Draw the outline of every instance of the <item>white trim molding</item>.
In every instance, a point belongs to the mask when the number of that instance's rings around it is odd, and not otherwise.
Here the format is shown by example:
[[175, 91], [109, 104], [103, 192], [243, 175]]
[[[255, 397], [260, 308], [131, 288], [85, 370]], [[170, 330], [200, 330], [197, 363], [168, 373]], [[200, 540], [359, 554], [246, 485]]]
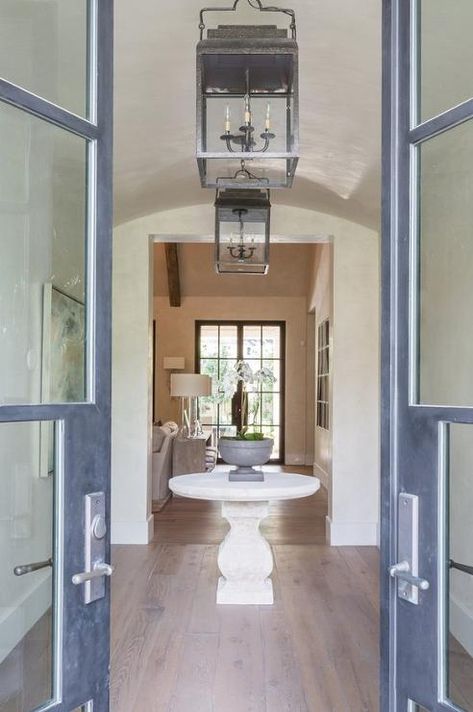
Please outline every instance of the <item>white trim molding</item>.
[[154, 536], [154, 515], [151, 513], [145, 521], [112, 521], [111, 528], [111, 544], [148, 545]]
[[339, 521], [333, 521], [328, 515], [326, 518], [326, 538], [328, 543], [332, 546], [378, 546], [378, 522], [361, 522]]

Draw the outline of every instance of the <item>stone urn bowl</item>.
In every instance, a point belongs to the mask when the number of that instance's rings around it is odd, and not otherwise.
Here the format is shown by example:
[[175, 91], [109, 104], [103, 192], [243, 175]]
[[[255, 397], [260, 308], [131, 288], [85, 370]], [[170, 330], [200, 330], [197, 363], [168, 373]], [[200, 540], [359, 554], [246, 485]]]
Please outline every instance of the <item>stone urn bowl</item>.
[[247, 440], [238, 438], [224, 437], [219, 438], [219, 449], [220, 455], [224, 461], [228, 464], [237, 466], [229, 472], [229, 481], [243, 481], [250, 482], [264, 481], [264, 475], [262, 471], [256, 470], [253, 467], [265, 464], [270, 458], [274, 443], [273, 438], [264, 438], [260, 440]]

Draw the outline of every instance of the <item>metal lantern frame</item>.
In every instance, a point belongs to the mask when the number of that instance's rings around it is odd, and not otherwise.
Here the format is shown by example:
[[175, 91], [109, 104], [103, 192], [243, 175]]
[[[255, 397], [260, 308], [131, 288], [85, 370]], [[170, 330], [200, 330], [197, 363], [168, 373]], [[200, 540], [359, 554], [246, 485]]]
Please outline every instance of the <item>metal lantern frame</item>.
[[[292, 9], [263, 6], [260, 0], [248, 0], [251, 7], [262, 12], [281, 13], [290, 17], [290, 38], [287, 29], [281, 29], [274, 25], [220, 25], [215, 29], [208, 29], [206, 39], [204, 35], [205, 28], [204, 14], [210, 12], [235, 12], [240, 0], [236, 0], [231, 7], [203, 8], [200, 12], [200, 40], [197, 46], [197, 125], [196, 137], [197, 143], [196, 155], [202, 188], [291, 188], [299, 157], [299, 114], [298, 47], [296, 39], [296, 28], [295, 13]], [[271, 151], [270, 140], [275, 137], [266, 129], [258, 140], [263, 142], [263, 147], [256, 150], [230, 150], [228, 142], [222, 141], [222, 149], [218, 151], [207, 150], [207, 106], [210, 97], [215, 98], [220, 92], [206, 92], [205, 81], [205, 62], [212, 62], [212, 56], [224, 56], [230, 62], [232, 54], [235, 58], [247, 55], [278, 56], [290, 68], [287, 92], [276, 91], [248, 92], [250, 98], [286, 98], [285, 151]], [[281, 177], [271, 178], [255, 175], [258, 169], [252, 169], [252, 162], [255, 158], [262, 162], [279, 160], [283, 168]], [[238, 168], [232, 175], [212, 177], [208, 175], [209, 160], [233, 161]], [[228, 94], [229, 98], [245, 98], [245, 94]]]
[[[269, 265], [270, 241], [270, 218], [271, 206], [269, 189], [224, 189], [216, 191], [215, 208], [215, 269], [218, 274], [241, 274], [264, 275], [268, 273]], [[263, 257], [262, 262], [247, 262], [252, 269], [245, 270], [241, 267], [237, 269], [224, 268], [238, 264], [245, 266], [245, 259], [240, 260], [231, 253], [232, 247], [221, 242], [221, 223], [230, 222], [236, 222], [244, 216], [244, 221], [265, 224], [264, 234]], [[222, 249], [229, 249], [230, 257], [226, 260], [222, 260]], [[251, 246], [245, 245], [246, 249], [251, 250]], [[233, 249], [238, 250], [238, 243]]]

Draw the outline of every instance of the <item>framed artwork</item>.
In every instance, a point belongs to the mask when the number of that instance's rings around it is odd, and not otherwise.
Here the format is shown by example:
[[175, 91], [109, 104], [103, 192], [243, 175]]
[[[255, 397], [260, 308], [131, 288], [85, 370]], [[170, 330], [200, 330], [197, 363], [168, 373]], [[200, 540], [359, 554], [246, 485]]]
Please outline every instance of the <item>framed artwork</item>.
[[318, 327], [317, 336], [317, 360], [316, 383], [316, 425], [321, 428], [328, 430], [330, 425], [329, 400], [329, 390], [330, 344], [329, 338], [330, 330], [329, 320], [325, 319]]
[[[49, 283], [45, 283], [43, 290], [43, 328], [41, 374], [41, 403], [57, 403], [80, 402], [85, 400], [85, 307], [83, 303], [62, 292]], [[52, 474], [54, 465], [54, 423], [40, 424], [40, 477], [46, 477]]]

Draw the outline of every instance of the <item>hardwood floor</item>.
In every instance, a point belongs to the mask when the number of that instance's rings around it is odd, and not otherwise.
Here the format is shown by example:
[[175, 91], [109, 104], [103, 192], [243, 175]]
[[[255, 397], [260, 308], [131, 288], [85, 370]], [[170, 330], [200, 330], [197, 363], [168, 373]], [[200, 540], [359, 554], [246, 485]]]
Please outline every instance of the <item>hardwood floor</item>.
[[311, 498], [278, 504], [264, 524], [264, 531], [273, 548], [275, 563], [273, 575], [276, 603], [272, 606], [216, 606], [217, 548], [227, 529], [216, 504], [175, 498], [156, 517], [156, 540], [147, 547], [118, 546], [114, 551], [115, 572], [112, 589], [112, 637], [111, 712], [378, 712], [378, 590], [377, 550], [373, 548], [329, 548], [323, 542], [327, 507], [326, 492], [320, 491]]

